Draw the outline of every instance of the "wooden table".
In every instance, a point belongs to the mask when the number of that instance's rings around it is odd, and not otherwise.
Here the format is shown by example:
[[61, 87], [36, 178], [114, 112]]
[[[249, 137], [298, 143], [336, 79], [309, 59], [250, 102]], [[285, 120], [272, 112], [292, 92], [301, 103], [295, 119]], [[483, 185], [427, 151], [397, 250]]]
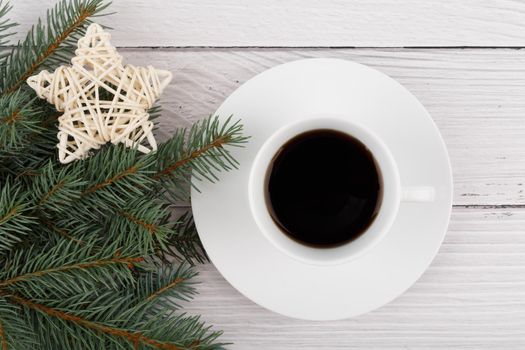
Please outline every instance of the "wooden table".
[[[277, 64], [305, 57], [338, 57], [366, 64], [392, 76], [414, 93], [427, 108], [437, 124], [449, 149], [454, 175], [454, 207], [449, 231], [437, 257], [422, 278], [403, 295], [380, 309], [363, 316], [336, 322], [309, 322], [290, 319], [265, 310], [243, 297], [222, 278], [211, 264], [200, 266], [200, 294], [185, 310], [197, 314], [224, 331], [223, 340], [234, 342], [232, 349], [422, 349], [430, 348], [525, 349], [525, 49], [525, 1], [475, 1], [317, 0], [220, 0], [115, 0], [112, 8], [118, 13], [100, 21], [114, 27], [113, 43], [118, 46], [128, 62], [139, 65], [150, 64], [173, 71], [174, 79], [163, 97], [164, 113], [160, 132], [168, 136], [175, 127], [187, 125], [213, 112], [234, 89], [254, 75]], [[50, 0], [17, 0], [11, 15], [24, 31], [56, 1]]]

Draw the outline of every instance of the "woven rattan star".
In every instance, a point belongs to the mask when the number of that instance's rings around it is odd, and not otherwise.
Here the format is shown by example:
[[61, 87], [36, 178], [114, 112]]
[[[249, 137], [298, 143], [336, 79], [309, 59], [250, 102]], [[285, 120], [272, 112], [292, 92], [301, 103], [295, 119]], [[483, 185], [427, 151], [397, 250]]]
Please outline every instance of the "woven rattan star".
[[58, 145], [60, 162], [66, 163], [87, 157], [91, 150], [100, 148], [105, 143], [123, 143], [129, 147], [136, 145], [139, 151], [147, 153], [158, 148], [152, 132], [153, 124], [149, 119], [148, 110], [159, 97], [163, 90], [169, 83], [172, 77], [169, 71], [155, 69], [151, 67], [138, 67], [122, 64], [122, 57], [110, 43], [110, 36], [99, 24], [91, 24], [86, 31], [86, 35], [79, 40], [76, 56], [71, 59], [72, 66], [60, 66], [52, 74], [44, 70], [26, 81], [36, 92], [39, 97], [47, 99], [49, 103], [54, 104], [57, 110], [64, 113], [59, 118]]

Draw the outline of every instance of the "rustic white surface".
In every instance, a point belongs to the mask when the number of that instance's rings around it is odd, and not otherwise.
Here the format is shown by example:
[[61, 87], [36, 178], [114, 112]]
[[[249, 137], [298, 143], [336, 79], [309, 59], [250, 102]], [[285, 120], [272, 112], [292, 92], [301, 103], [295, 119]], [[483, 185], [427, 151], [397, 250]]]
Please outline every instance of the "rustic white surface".
[[[427, 46], [460, 45], [525, 46], [525, 2], [517, 0], [401, 0], [220, 0], [114, 0], [112, 9], [118, 13], [105, 22], [115, 28], [115, 36], [121, 46], [329, 46]], [[14, 14], [19, 22], [25, 25], [32, 24], [56, 0], [17, 0]]]
[[[525, 349], [525, 51], [493, 47], [525, 46], [525, 1], [501, 0], [434, 1], [254, 0], [193, 1], [185, 0], [115, 0], [112, 9], [119, 13], [104, 21], [114, 27], [114, 45], [131, 48], [122, 50], [127, 62], [169, 69], [175, 74], [163, 97], [165, 111], [159, 133], [165, 138], [176, 126], [187, 126], [196, 120], [213, 112], [228, 94], [250, 77], [275, 64], [305, 57], [340, 57], [370, 65], [397, 79], [417, 96], [432, 114], [448, 146], [453, 167], [455, 187], [454, 208], [450, 228], [440, 252], [427, 272], [408, 292], [379, 310], [353, 319], [334, 322], [308, 322], [289, 319], [262, 309], [236, 292], [210, 264], [200, 266], [200, 294], [185, 310], [198, 314], [225, 332], [222, 340], [234, 342], [232, 349], [490, 349]], [[24, 31], [54, 0], [14, 0], [13, 17]], [[370, 48], [333, 50], [334, 46]], [[210, 46], [206, 49], [167, 47]], [[450, 46], [481, 46], [477, 48], [459, 49]], [[290, 49], [298, 45], [309, 49]]]
[[455, 187], [454, 205], [480, 205], [525, 204], [525, 50], [445, 49], [318, 49], [302, 50], [280, 49], [139, 49], [120, 50], [128, 60], [139, 65], [149, 64], [171, 70], [175, 74], [172, 82], [166, 89], [161, 101], [170, 117], [163, 120], [162, 131], [169, 134], [173, 123], [184, 121], [186, 125], [213, 112], [234, 89], [251, 77], [269, 67], [292, 60], [309, 57], [335, 57], [349, 59], [372, 66], [395, 78], [415, 94], [427, 108], [437, 124], [449, 149], [453, 170]]
[[187, 305], [186, 311], [196, 314], [200, 312], [206, 320], [225, 330], [224, 339], [235, 343], [234, 349], [295, 349], [299, 350], [336, 349], [525, 349], [525, 242], [525, 209], [496, 209], [488, 210], [456, 208], [453, 213], [449, 231], [437, 257], [422, 278], [403, 295], [387, 305], [371, 313], [347, 320], [327, 322], [312, 322], [296, 320], [275, 314], [259, 307], [232, 289], [210, 264], [201, 267], [199, 294], [196, 300]]

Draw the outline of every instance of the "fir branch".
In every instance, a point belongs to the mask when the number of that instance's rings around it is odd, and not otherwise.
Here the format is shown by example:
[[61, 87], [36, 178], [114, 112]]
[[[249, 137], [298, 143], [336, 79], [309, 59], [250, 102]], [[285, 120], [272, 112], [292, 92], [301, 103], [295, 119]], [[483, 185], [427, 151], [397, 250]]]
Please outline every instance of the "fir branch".
[[63, 0], [48, 12], [45, 26], [40, 20], [37, 25], [31, 28], [24, 41], [19, 43], [6, 58], [6, 68], [1, 81], [2, 95], [6, 95], [17, 91], [27, 79], [34, 74], [41, 68], [45, 68], [67, 62], [69, 57], [74, 50], [74, 45], [79, 37], [83, 35], [86, 27], [90, 22], [89, 18], [97, 15], [109, 5], [102, 0], [71, 1]]
[[157, 349], [170, 350], [181, 350], [183, 349], [169, 342], [162, 342], [143, 335], [139, 332], [132, 332], [114, 327], [95, 322], [52, 308], [46, 306], [21, 297], [17, 295], [13, 295], [8, 298], [18, 304], [45, 314], [49, 316], [55, 317], [95, 331], [126, 339], [127, 340], [136, 347], [141, 344], [149, 345]]
[[[36, 234], [41, 237], [43, 241], [36, 240], [40, 244], [44, 244], [48, 242], [54, 245], [62, 242], [64, 238], [77, 244], [82, 245], [90, 242], [95, 245], [97, 244], [107, 246], [101, 239], [105, 229], [98, 221], [86, 220], [84, 216], [79, 214], [74, 211], [73, 207], [67, 207], [74, 212], [65, 211], [60, 213], [55, 217], [47, 218], [44, 214], [39, 217], [40, 226]], [[115, 241], [114, 244], [122, 248]]]
[[173, 258], [187, 262], [191, 265], [195, 265], [197, 263], [203, 263], [209, 261], [201, 242], [192, 216], [190, 212], [187, 212], [180, 217], [175, 223], [166, 238], [166, 247], [164, 248], [159, 247], [156, 251], [158, 256], [166, 263], [170, 263], [170, 259]]
[[118, 173], [112, 177], [101, 182], [91, 186], [81, 193], [82, 196], [95, 192], [103, 188], [121, 180], [126, 177], [137, 173], [138, 169], [139, 168], [135, 165], [132, 166]]
[[15, 206], [13, 207], [1, 217], [0, 218], [0, 224], [3, 224], [8, 221], [13, 217], [16, 215], [19, 210], [18, 206]]
[[28, 134], [36, 133], [40, 133], [44, 130], [40, 126], [42, 115], [42, 110], [34, 106], [34, 98], [31, 98], [27, 92], [18, 91], [10, 95], [0, 97], [0, 149], [4, 152], [11, 150], [15, 150], [22, 147], [27, 141]]
[[185, 264], [181, 264], [177, 266], [172, 264], [170, 265], [159, 266], [156, 270], [146, 272], [139, 275], [137, 282], [137, 290], [136, 294], [140, 304], [146, 305], [148, 308], [155, 306], [149, 313], [154, 312], [158, 309], [175, 311], [181, 307], [177, 302], [178, 300], [185, 301], [189, 301], [196, 292], [193, 286], [194, 282], [190, 281], [198, 274]]
[[86, 242], [82, 240], [74, 237], [66, 230], [58, 227], [49, 221], [45, 219], [41, 218], [40, 221], [43, 224], [53, 232], [55, 232], [60, 235], [60, 236], [77, 243], [82, 245]]
[[119, 210], [118, 213], [133, 223], [139, 226], [140, 226], [152, 235], [156, 234], [158, 230], [158, 227], [156, 223], [152, 222], [148, 222], [135, 216], [129, 212], [123, 210]]
[[155, 159], [152, 155], [143, 156], [135, 149], [129, 149], [120, 144], [106, 147], [93, 156], [83, 161], [83, 173], [88, 184], [75, 204], [81, 211], [82, 215], [91, 220], [101, 221], [101, 218], [111, 217], [117, 209], [125, 207], [130, 202], [138, 198], [143, 198], [145, 194], [150, 192], [154, 186], [151, 176], [154, 170]]
[[35, 335], [31, 328], [24, 319], [20, 317], [22, 313], [22, 309], [17, 305], [9, 302], [6, 296], [0, 294], [0, 350], [21, 350], [34, 349], [35, 343]]
[[39, 207], [49, 201], [50, 198], [54, 196], [57, 192], [63, 188], [65, 184], [65, 180], [60, 180], [55, 184], [42, 196], [38, 202]]
[[185, 281], [185, 279], [178, 277], [171, 281], [165, 286], [162, 287], [149, 295], [146, 299], [146, 301], [151, 301], [157, 298], [164, 293], [173, 288]]
[[247, 137], [242, 136], [242, 126], [239, 121], [232, 123], [231, 117], [222, 122], [216, 117], [209, 117], [193, 125], [189, 130], [185, 129], [178, 130], [169, 141], [160, 145], [157, 153], [158, 163], [157, 172], [151, 177], [162, 183], [165, 193], [173, 200], [187, 199], [187, 191], [183, 185], [189, 181], [191, 173], [196, 180], [204, 178], [212, 182], [218, 179], [217, 172], [228, 171], [237, 167], [237, 161], [232, 157], [229, 147], [242, 147], [247, 141]]
[[10, 125], [14, 124], [22, 115], [22, 114], [20, 111], [20, 109], [16, 109], [6, 116], [2, 120], [5, 124]]
[[155, 179], [159, 179], [166, 176], [169, 176], [179, 168], [194, 160], [203, 155], [211, 149], [221, 147], [227, 143], [228, 143], [229, 139], [227, 136], [222, 136], [212, 140], [211, 143], [206, 144], [182, 158], [167, 166], [157, 172], [153, 177]]
[[[231, 116], [222, 124], [222, 128], [218, 117], [209, 117], [200, 122], [195, 123], [189, 131], [184, 129], [179, 133], [174, 135], [171, 140], [160, 146], [159, 155], [161, 159], [170, 148], [174, 151], [179, 151], [170, 159], [165, 159], [161, 167], [152, 177], [158, 179], [171, 176], [178, 169], [205, 156], [212, 159], [206, 160], [212, 168], [219, 171], [219, 166], [226, 170], [232, 169], [224, 161], [229, 162], [229, 165], [235, 168], [237, 165], [235, 160], [231, 157], [227, 151], [218, 156], [213, 150], [222, 149], [226, 144], [230, 146], [238, 146], [246, 142], [247, 138], [241, 135], [242, 127], [238, 122], [231, 124]], [[188, 143], [184, 148], [184, 143], [180, 143], [180, 138], [183, 138], [188, 133]], [[213, 170], [205, 166], [204, 169]], [[212, 176], [213, 172], [209, 171]]]
[[[46, 307], [114, 330], [123, 330], [132, 334], [139, 334], [160, 343], [167, 344], [182, 349], [222, 349], [221, 344], [216, 344], [215, 340], [220, 333], [211, 331], [200, 322], [197, 317], [189, 317], [182, 315], [174, 316], [171, 311], [160, 307], [156, 308], [156, 304], [139, 302], [138, 295], [134, 296], [135, 288], [121, 289], [113, 291], [98, 288], [88, 293], [57, 299], [35, 299], [13, 293], [17, 296]], [[130, 338], [125, 336], [120, 336], [84, 326], [58, 317], [30, 309], [28, 317], [32, 320], [42, 348], [49, 349], [94, 349], [127, 349], [133, 347], [143, 349], [155, 347], [144, 343], [134, 344]]]
[[15, 244], [22, 241], [22, 237], [28, 235], [36, 220], [31, 214], [31, 207], [27, 201], [28, 193], [23, 191], [20, 186], [13, 186], [10, 180], [7, 180], [0, 191], [0, 256], [7, 251], [13, 248]]
[[[169, 200], [185, 192], [192, 173], [196, 179], [218, 180], [218, 173], [237, 167], [229, 146], [241, 146], [246, 141], [240, 124], [211, 117], [186, 130], [180, 130], [156, 152], [144, 155], [120, 145], [107, 145], [87, 159], [67, 166], [60, 166], [55, 162], [57, 122], [58, 112], [43, 101], [36, 101], [23, 83], [30, 76], [43, 69], [55, 69], [58, 64], [68, 64], [76, 43], [93, 17], [106, 8], [105, 0], [61, 0], [48, 14], [45, 24], [39, 22], [11, 52], [0, 59], [0, 262], [0, 349], [102, 349], [147, 348], [170, 349], [222, 349], [222, 344], [216, 341], [220, 333], [213, 331], [197, 318], [178, 314], [181, 301], [189, 301], [195, 293], [193, 278], [196, 274], [187, 264], [174, 263], [172, 257], [192, 263], [206, 259], [191, 216], [184, 216], [174, 224], [170, 223]], [[0, 0], [0, 45], [12, 24], [3, 18], [9, 7]], [[157, 106], [150, 110], [150, 120], [160, 114]], [[163, 261], [152, 256], [156, 251]]]
[[61, 213], [67, 213], [71, 210], [70, 206], [76, 199], [80, 198], [81, 192], [86, 183], [81, 178], [81, 167], [75, 164], [69, 165], [64, 167], [56, 168], [56, 164], [48, 160], [48, 163], [40, 170], [39, 174], [32, 179], [32, 195], [35, 205], [42, 216], [47, 217]]
[[83, 246], [64, 239], [50, 247], [46, 246], [41, 248], [34, 246], [16, 251], [6, 258], [4, 264], [5, 270], [0, 272], [0, 289], [14, 291], [35, 298], [40, 296], [48, 298], [53, 295], [65, 295], [78, 293], [82, 294], [91, 289], [94, 284], [102, 284], [107, 288], [117, 290], [120, 286], [134, 281], [131, 269], [143, 260], [137, 253], [137, 249], [133, 247], [122, 249], [114, 244], [108, 244], [104, 247], [100, 247], [94, 242], [87, 242]]
[[32, 97], [28, 91], [18, 91], [14, 93], [0, 97], [0, 119], [4, 116], [4, 120], [0, 120], [0, 167], [4, 169], [0, 175], [8, 173], [18, 177], [22, 174], [32, 172], [46, 162], [56, 151], [56, 112], [49, 112], [48, 108]]
[[17, 276], [0, 282], [0, 288], [4, 288], [20, 282], [24, 282], [37, 277], [41, 277], [50, 274], [64, 272], [72, 270], [83, 270], [93, 268], [97, 268], [113, 264], [123, 264], [129, 267], [141, 262], [144, 260], [142, 257], [116, 257], [112, 258], [92, 261], [90, 262], [73, 264], [71, 265], [63, 265], [59, 267], [47, 269], [36, 271], [22, 275]]
[[172, 317], [165, 312], [157, 310], [158, 313], [147, 321], [143, 327], [145, 329], [142, 334], [155, 338], [177, 339], [179, 340], [175, 343], [184, 349], [206, 349], [210, 350], [217, 349], [223, 349], [223, 344], [219, 343], [215, 343], [217, 338], [223, 333], [219, 332], [211, 331], [210, 327], [205, 326], [200, 320], [198, 316], [187, 317], [183, 316]]
[[116, 209], [116, 215], [110, 215], [105, 225], [106, 238], [105, 238], [121, 246], [126, 247], [130, 245], [134, 246], [141, 251], [143, 255], [149, 255], [153, 253], [156, 246], [165, 247], [166, 237], [170, 231], [169, 219], [170, 215], [166, 205], [159, 203], [148, 197], [140, 197], [129, 201], [124, 207]]
[[141, 189], [136, 187], [153, 183], [148, 179], [152, 172], [151, 167], [154, 160], [152, 157], [141, 157], [136, 149], [129, 149], [121, 144], [116, 145], [107, 147], [85, 161], [86, 167], [86, 171], [94, 175], [89, 186], [81, 193], [81, 196], [86, 196], [102, 190], [110, 190], [119, 187], [124, 187], [136, 194], [142, 194]]

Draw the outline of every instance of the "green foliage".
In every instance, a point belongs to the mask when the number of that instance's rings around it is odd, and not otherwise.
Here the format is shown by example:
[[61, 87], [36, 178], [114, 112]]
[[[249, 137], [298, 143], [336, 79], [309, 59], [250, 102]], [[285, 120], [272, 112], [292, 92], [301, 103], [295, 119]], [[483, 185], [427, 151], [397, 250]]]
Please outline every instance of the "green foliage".
[[231, 117], [221, 124], [219, 119], [210, 117], [194, 124], [190, 129], [181, 129], [168, 141], [160, 145], [157, 152], [159, 161], [154, 178], [161, 181], [163, 193], [175, 201], [188, 199], [188, 186], [183, 186], [190, 178], [190, 173], [198, 180], [206, 179], [212, 182], [219, 180], [218, 173], [231, 170], [237, 168], [237, 162], [231, 155], [229, 150], [222, 146], [226, 144], [231, 147], [241, 147], [247, 142], [247, 138], [242, 136], [242, 126], [238, 121], [231, 123]]
[[0, 349], [7, 349], [22, 350], [33, 349], [38, 345], [31, 325], [27, 324], [25, 317], [19, 317], [25, 313], [22, 307], [9, 301], [9, 299], [5, 296], [0, 296]]
[[32, 187], [31, 196], [33, 201], [40, 216], [50, 218], [65, 214], [71, 207], [75, 201], [79, 199], [86, 182], [82, 180], [81, 167], [73, 165], [69, 165], [66, 167], [56, 168], [54, 163], [49, 161], [32, 180]]
[[[76, 42], [92, 19], [108, 6], [103, 0], [61, 0], [47, 15], [46, 21], [33, 27], [25, 39], [0, 58], [0, 349], [65, 349], [222, 349], [224, 344], [218, 341], [219, 334], [194, 316], [184, 314], [183, 307], [195, 294], [193, 265], [207, 260], [190, 213], [178, 217], [172, 210], [181, 200], [188, 201], [191, 173], [197, 178], [217, 181], [222, 173], [235, 168], [237, 164], [230, 153], [231, 147], [241, 147], [246, 141], [239, 123], [210, 117], [187, 129], [180, 129], [155, 152], [144, 154], [122, 145], [107, 145], [93, 152], [87, 159], [66, 165], [59, 164], [56, 155], [57, 111], [38, 98], [25, 85], [26, 78], [42, 69], [54, 69], [59, 64], [69, 63]], [[10, 6], [0, 1], [0, 45], [5, 45], [13, 24], [5, 18]], [[152, 121], [160, 115], [160, 105], [149, 110]]]
[[40, 125], [40, 117], [42, 113], [38, 108], [34, 106], [34, 98], [31, 98], [27, 92], [18, 91], [11, 95], [0, 97], [0, 147], [5, 150], [15, 150], [22, 145], [25, 138], [32, 133], [38, 133], [42, 131]]
[[145, 313], [152, 315], [162, 310], [175, 311], [181, 308], [178, 301], [189, 301], [196, 292], [192, 279], [196, 276], [195, 272], [185, 264], [175, 265], [162, 264], [155, 269], [140, 274], [135, 295], [137, 310], [143, 309]]
[[95, 220], [99, 218], [114, 214], [115, 208], [121, 208], [134, 199], [141, 196], [153, 186], [152, 174], [155, 157], [151, 156], [144, 156], [134, 149], [127, 149], [123, 144], [106, 147], [83, 162], [85, 166], [83, 170], [84, 177], [88, 183], [76, 205], [83, 214]]
[[0, 192], [0, 256], [7, 251], [11, 250], [17, 243], [22, 241], [24, 236], [30, 232], [31, 226], [35, 223], [35, 219], [32, 215], [32, 207], [28, 199], [29, 193], [22, 190], [20, 186], [14, 185], [10, 178], [2, 184], [2, 188]]
[[170, 257], [174, 257], [180, 260], [185, 260], [191, 264], [208, 262], [208, 258], [200, 240], [192, 216], [188, 213], [186, 213], [177, 220], [166, 238], [167, 246], [163, 249], [159, 250], [159, 257], [168, 264]]
[[[46, 344], [45, 348], [60, 349], [128, 349], [137, 343], [139, 348], [184, 349], [218, 349], [222, 346], [214, 341], [221, 333], [212, 331], [196, 318], [174, 313], [181, 307], [177, 301], [188, 301], [195, 292], [191, 280], [196, 274], [183, 264], [176, 267], [144, 262], [131, 252], [113, 253], [114, 247], [109, 247], [103, 251], [94, 252], [95, 246], [79, 247], [65, 241], [44, 253], [33, 251], [25, 252], [7, 259], [12, 265], [7, 267], [11, 271], [0, 274], [3, 295], [0, 299], [0, 316], [4, 310], [19, 316], [21, 312], [20, 307], [26, 307], [26, 318], [31, 322], [29, 327], [21, 320], [13, 322], [7, 317], [5, 324], [17, 325], [17, 329], [6, 328], [5, 334], [36, 334], [37, 344]], [[35, 258], [34, 262], [26, 264], [28, 258]], [[25, 343], [36, 340], [30, 336]], [[203, 346], [195, 347], [197, 342]]]
[[134, 279], [128, 266], [142, 261], [139, 250], [133, 247], [129, 247], [123, 250], [115, 244], [102, 247], [91, 242], [80, 244], [67, 239], [63, 239], [56, 244], [37, 246], [33, 245], [28, 248], [16, 250], [4, 258], [5, 269], [0, 272], [0, 288], [4, 291], [20, 294], [30, 298], [63, 297], [81, 293], [94, 285], [103, 284], [105, 288], [116, 289], [119, 284], [133, 283]]
[[[171, 228], [169, 221], [171, 213], [167, 209], [167, 205], [144, 196], [140, 196], [135, 199], [129, 201], [122, 209], [118, 209], [115, 215], [111, 215], [108, 219], [107, 224], [107, 232], [110, 233], [128, 232], [127, 236], [117, 235], [112, 235], [108, 238], [113, 241], [119, 242], [123, 245], [133, 244], [148, 252], [154, 251], [156, 247], [161, 250], [166, 250], [166, 237], [170, 234]], [[133, 243], [127, 241], [133, 239]]]

